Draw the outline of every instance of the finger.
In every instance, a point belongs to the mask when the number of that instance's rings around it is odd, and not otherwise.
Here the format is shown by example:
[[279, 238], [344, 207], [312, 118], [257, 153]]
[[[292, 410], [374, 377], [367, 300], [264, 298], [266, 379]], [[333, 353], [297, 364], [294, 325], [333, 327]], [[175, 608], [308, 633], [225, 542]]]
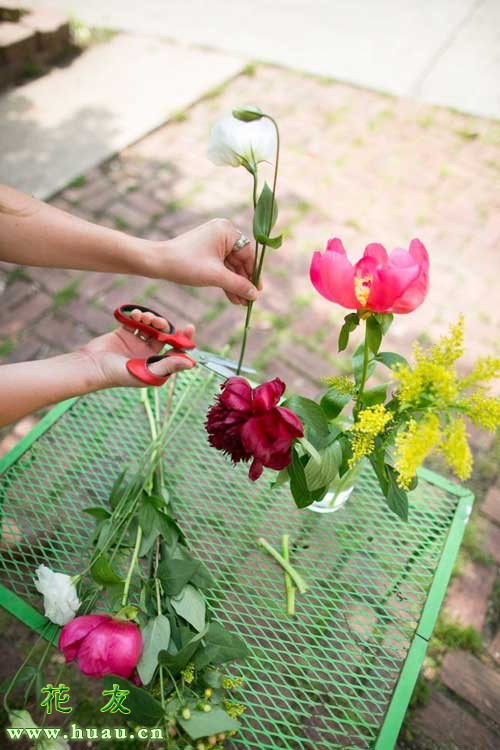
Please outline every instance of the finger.
[[156, 315], [154, 315], [151, 324], [153, 327], [159, 330], [168, 330], [169, 326], [167, 321], [164, 317]]
[[247, 278], [251, 279], [253, 274], [253, 267], [254, 265], [255, 251], [249, 242], [246, 246], [239, 250], [233, 250], [227, 258], [238, 265], [244, 272]]
[[252, 283], [246, 278], [224, 266], [220, 271], [219, 286], [224, 289], [226, 293], [235, 295], [245, 300], [256, 300], [258, 297], [258, 291]]
[[155, 317], [154, 313], [150, 312], [143, 312], [141, 318], [141, 322], [147, 325], [151, 325], [154, 317]]
[[140, 322], [142, 319], [143, 312], [141, 310], [137, 309], [133, 309], [130, 314], [130, 317], [134, 319], [136, 322]]
[[239, 297], [226, 291], [224, 292], [229, 301], [233, 304], [237, 305], [241, 305], [243, 300]]
[[182, 329], [181, 333], [186, 336], [192, 339], [194, 338], [195, 333], [196, 329], [194, 325], [192, 324], [188, 324]]
[[195, 366], [196, 363], [178, 355], [166, 355], [162, 360], [149, 364], [149, 370], [154, 374], [164, 377], [183, 370], [190, 369]]

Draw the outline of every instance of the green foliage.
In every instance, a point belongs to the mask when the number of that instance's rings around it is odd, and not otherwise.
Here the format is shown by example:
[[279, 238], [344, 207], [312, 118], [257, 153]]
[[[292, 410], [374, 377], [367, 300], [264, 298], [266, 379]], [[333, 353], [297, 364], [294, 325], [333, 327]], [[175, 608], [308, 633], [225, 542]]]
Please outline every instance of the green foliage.
[[78, 297], [78, 288], [81, 281], [81, 278], [76, 278], [64, 287], [53, 294], [52, 301], [52, 310], [56, 311], [74, 299]]
[[411, 710], [427, 705], [430, 699], [431, 694], [431, 690], [428, 683], [422, 675], [420, 674], [415, 685], [409, 705]]
[[481, 655], [484, 648], [481, 634], [471, 626], [465, 627], [458, 622], [450, 619], [443, 615], [440, 616], [434, 630], [433, 637], [441, 647], [443, 646], [449, 649], [459, 649], [466, 650], [477, 656]]
[[80, 175], [76, 177], [69, 183], [68, 187], [71, 188], [78, 188], [83, 187], [86, 183], [86, 176], [84, 175]]
[[350, 334], [358, 327], [360, 323], [360, 319], [357, 313], [350, 313], [344, 317], [344, 323], [340, 331], [338, 343], [338, 351], [341, 352], [347, 348], [349, 341]]
[[270, 233], [276, 222], [278, 214], [278, 207], [276, 198], [273, 199], [273, 194], [266, 181], [258, 199], [254, 214], [253, 225], [253, 232], [255, 237], [262, 236], [269, 239]]

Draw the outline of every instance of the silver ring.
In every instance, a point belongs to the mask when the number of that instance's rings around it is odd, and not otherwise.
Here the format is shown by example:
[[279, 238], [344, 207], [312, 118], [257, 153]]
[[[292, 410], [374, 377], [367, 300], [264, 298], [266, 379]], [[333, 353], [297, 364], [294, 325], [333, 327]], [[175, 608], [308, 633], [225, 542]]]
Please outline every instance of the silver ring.
[[232, 248], [232, 252], [234, 251], [238, 251], [242, 249], [247, 245], [250, 243], [250, 239], [246, 237], [243, 233], [241, 233], [239, 239], [235, 241], [235, 242]]
[[139, 330], [141, 329], [136, 329], [132, 332], [136, 337], [147, 343], [151, 341], [151, 337], [146, 335]]

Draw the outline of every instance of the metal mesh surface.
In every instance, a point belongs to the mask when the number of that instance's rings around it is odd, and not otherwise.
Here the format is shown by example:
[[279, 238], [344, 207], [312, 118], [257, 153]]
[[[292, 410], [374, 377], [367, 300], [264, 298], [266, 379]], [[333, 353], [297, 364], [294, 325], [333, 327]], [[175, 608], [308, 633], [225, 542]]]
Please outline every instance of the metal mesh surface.
[[[165, 459], [169, 488], [182, 526], [195, 553], [204, 560], [218, 581], [210, 600], [220, 622], [244, 636], [252, 655], [241, 669], [246, 681], [242, 696], [247, 707], [235, 748], [318, 750], [373, 747], [416, 628], [459, 498], [423, 480], [411, 498], [410, 523], [404, 524], [387, 509], [372, 473], [365, 473], [347, 504], [335, 514], [320, 514], [297, 510], [287, 489], [270, 490], [271, 473], [251, 484], [245, 466], [234, 467], [208, 444], [203, 426], [205, 410], [213, 398], [215, 383], [204, 392], [167, 449]], [[82, 398], [67, 411], [7, 470], [2, 479], [3, 533], [15, 540], [1, 553], [0, 582], [40, 610], [41, 600], [32, 583], [33, 570], [41, 563], [72, 575], [87, 563], [87, 540], [94, 522], [80, 511], [86, 506], [104, 504], [117, 473], [140, 453], [150, 433], [137, 390], [120, 389]], [[282, 533], [291, 534], [293, 562], [311, 585], [306, 595], [298, 596], [296, 617], [286, 616], [282, 570], [255, 543], [260, 535], [279, 548]], [[202, 368], [178, 378], [174, 400], [186, 386], [192, 389], [191, 405], [207, 375]]]

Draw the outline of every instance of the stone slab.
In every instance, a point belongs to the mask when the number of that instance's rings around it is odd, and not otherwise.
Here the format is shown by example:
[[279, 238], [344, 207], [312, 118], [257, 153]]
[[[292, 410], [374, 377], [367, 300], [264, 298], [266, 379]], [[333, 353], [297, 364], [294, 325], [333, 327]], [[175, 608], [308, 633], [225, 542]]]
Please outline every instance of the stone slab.
[[237, 74], [245, 64], [241, 58], [206, 50], [193, 49], [146, 36], [119, 34], [107, 42], [89, 49], [67, 67], [56, 69], [44, 77], [9, 92], [0, 98], [0, 180], [43, 199], [58, 191], [73, 179], [165, 122], [172, 114], [189, 105], [211, 89]]
[[453, 746], [457, 750], [498, 750], [500, 743], [500, 737], [495, 735], [464, 709], [442, 693], [435, 692], [427, 705], [416, 712], [413, 724], [429, 738], [441, 746], [448, 747], [450, 742]]
[[480, 508], [481, 512], [496, 523], [500, 524], [500, 487], [493, 485], [487, 492], [485, 499]]
[[462, 698], [470, 703], [483, 714], [499, 724], [500, 731], [500, 672], [487, 666], [469, 653], [464, 651], [452, 651], [447, 653], [444, 659], [440, 673], [440, 679], [445, 685]]

